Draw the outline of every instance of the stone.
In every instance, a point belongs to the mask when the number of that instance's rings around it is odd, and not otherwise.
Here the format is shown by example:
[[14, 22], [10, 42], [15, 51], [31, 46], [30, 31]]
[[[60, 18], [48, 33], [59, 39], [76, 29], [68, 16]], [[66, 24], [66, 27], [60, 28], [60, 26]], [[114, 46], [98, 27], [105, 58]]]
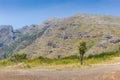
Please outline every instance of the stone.
[[113, 39], [115, 40], [111, 40], [110, 43], [116, 44], [120, 42], [120, 39]]

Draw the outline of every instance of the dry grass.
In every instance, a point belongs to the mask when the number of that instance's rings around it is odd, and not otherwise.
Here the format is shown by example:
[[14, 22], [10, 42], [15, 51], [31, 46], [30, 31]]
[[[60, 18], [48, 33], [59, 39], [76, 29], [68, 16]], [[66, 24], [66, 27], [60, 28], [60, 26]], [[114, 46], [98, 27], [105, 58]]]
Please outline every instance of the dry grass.
[[11, 61], [10, 59], [6, 60], [4, 60], [0, 61], [0, 67], [1, 69], [5, 68], [18, 69], [52, 69], [56, 70], [67, 69], [88, 68], [94, 67], [97, 64], [110, 64], [114, 63], [119, 62], [120, 58], [120, 54], [119, 52], [115, 53], [117, 52], [105, 52], [107, 53], [102, 53], [98, 55], [91, 55], [90, 57], [86, 58], [84, 58], [84, 65], [80, 65], [79, 58], [79, 56], [74, 56], [76, 55], [71, 56], [61, 59], [57, 59], [41, 58], [43, 57], [32, 59], [27, 59], [20, 61], [22, 60], [15, 62]]

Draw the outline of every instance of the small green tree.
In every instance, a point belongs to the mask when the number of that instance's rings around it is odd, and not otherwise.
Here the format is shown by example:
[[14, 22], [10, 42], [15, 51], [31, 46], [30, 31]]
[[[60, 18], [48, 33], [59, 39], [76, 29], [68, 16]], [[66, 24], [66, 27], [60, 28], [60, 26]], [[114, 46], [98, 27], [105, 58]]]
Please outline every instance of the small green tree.
[[78, 49], [79, 48], [80, 60], [81, 66], [83, 63], [83, 58], [87, 48], [86, 46], [86, 42], [82, 41], [79, 43]]

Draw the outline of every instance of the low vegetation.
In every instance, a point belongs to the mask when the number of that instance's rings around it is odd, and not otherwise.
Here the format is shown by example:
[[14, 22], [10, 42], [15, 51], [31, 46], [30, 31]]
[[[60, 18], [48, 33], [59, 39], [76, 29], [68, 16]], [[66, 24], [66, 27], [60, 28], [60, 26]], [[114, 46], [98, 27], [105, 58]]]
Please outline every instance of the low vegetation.
[[[19, 69], [23, 68], [21, 69], [28, 68], [43, 67], [41, 68], [45, 67], [49, 68], [53, 67], [51, 68], [56, 68], [56, 67], [58, 68], [57, 66], [59, 66], [59, 68], [78, 68], [82, 67], [86, 66], [90, 66], [92, 64], [97, 64], [106, 62], [111, 60], [115, 57], [120, 57], [120, 52], [102, 52], [104, 53], [93, 55], [88, 56], [90, 57], [85, 57], [84, 60], [84, 64], [85, 65], [81, 66], [81, 64], [79, 64], [79, 55], [71, 55], [71, 56], [60, 59], [54, 59], [44, 58], [40, 56], [40, 57], [33, 59], [28, 59], [26, 58], [26, 54], [17, 54], [6, 60], [2, 60], [1, 59], [0, 64], [1, 69], [2, 67], [4, 68], [9, 66], [13, 66], [11, 67], [15, 66], [15, 68], [21, 68]], [[23, 67], [19, 67], [22, 66], [17, 64], [22, 64]], [[16, 66], [17, 65], [19, 66]]]
[[23, 62], [22, 61], [27, 59], [27, 55], [24, 53], [22, 54], [16, 54], [10, 57], [9, 59], [11, 62], [15, 62], [15, 63], [19, 62]]

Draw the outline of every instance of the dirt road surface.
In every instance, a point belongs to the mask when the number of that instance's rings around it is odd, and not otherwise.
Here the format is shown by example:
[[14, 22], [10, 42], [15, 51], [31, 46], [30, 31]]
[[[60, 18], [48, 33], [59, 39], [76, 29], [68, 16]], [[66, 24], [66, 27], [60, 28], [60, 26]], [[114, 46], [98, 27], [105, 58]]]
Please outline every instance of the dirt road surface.
[[79, 69], [69, 70], [53, 71], [48, 71], [32, 70], [7, 70], [9, 71], [5, 70], [6, 71], [2, 70], [0, 72], [0, 80], [120, 80], [120, 64], [116, 64], [118, 65], [108, 65], [94, 68], [86, 69]]

